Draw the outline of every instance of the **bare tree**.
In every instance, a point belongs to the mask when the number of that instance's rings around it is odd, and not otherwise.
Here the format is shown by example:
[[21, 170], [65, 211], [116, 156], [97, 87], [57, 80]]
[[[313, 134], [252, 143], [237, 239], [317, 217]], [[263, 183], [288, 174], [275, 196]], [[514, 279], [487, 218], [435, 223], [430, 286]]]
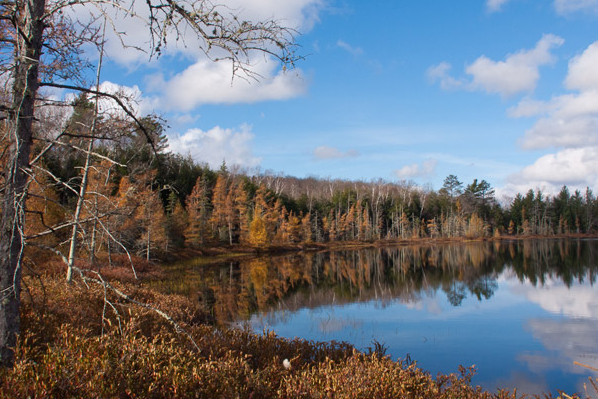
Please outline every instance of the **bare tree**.
[[[149, 57], [158, 56], [171, 41], [180, 41], [190, 34], [201, 51], [212, 60], [227, 60], [231, 63], [233, 75], [240, 74], [245, 79], [260, 79], [252, 70], [252, 57], [257, 53], [273, 57], [281, 62], [284, 68], [293, 67], [298, 58], [295, 52], [294, 32], [273, 20], [256, 22], [244, 21], [228, 8], [213, 4], [207, 0], [184, 1], [170, 0], [125, 1], [115, 0], [8, 0], [0, 3], [0, 76], [5, 84], [7, 95], [0, 107], [4, 123], [2, 132], [7, 149], [3, 156], [2, 217], [0, 224], [0, 365], [10, 368], [14, 359], [13, 351], [20, 328], [19, 314], [21, 283], [21, 265], [26, 238], [24, 234], [27, 188], [33, 174], [31, 153], [34, 136], [35, 110], [40, 87], [52, 87], [85, 92], [97, 96], [109, 97], [120, 106], [128, 117], [143, 127], [133, 111], [116, 95], [101, 92], [99, 86], [91, 87], [85, 83], [85, 73], [92, 64], [85, 51], [90, 45], [101, 46], [100, 28], [102, 21], [107, 21], [117, 39], [126, 46], [126, 35], [109, 16], [120, 13], [145, 22], [149, 46], [145, 49]], [[55, 139], [49, 142], [43, 151], [57, 144]], [[139, 16], [138, 9], [144, 9], [145, 17]]]

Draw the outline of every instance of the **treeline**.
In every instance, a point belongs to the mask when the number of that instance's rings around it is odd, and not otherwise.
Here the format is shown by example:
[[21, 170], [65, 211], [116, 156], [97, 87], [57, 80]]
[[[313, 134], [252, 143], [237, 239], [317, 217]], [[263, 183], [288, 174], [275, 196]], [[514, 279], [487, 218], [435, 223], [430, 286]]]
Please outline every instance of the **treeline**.
[[562, 234], [595, 232], [597, 227], [598, 202], [591, 190], [571, 193], [565, 186], [554, 198], [536, 190], [516, 196], [507, 207], [496, 202], [494, 189], [484, 180], [463, 184], [455, 175], [449, 175], [439, 191], [426, 190], [407, 182], [391, 182], [380, 180], [369, 182], [314, 178], [295, 178], [272, 173], [228, 168], [224, 162], [220, 170], [213, 170], [189, 158], [168, 152], [161, 120], [150, 117], [143, 119], [144, 128], [110, 118], [98, 121], [96, 131], [104, 134], [93, 142], [95, 156], [90, 160], [81, 149], [88, 140], [78, 129], [89, 124], [93, 107], [84, 97], [74, 101], [74, 111], [63, 133], [74, 137], [69, 144], [45, 149], [41, 139], [32, 156], [43, 156], [44, 171], [38, 174], [29, 189], [27, 233], [30, 242], [58, 248], [68, 241], [68, 229], [56, 229], [72, 222], [83, 182], [87, 185], [78, 219], [80, 242], [92, 261], [97, 254], [134, 253], [149, 259], [185, 247], [200, 249], [206, 246], [241, 244], [260, 246], [393, 239], [456, 237], [472, 238], [505, 235]]

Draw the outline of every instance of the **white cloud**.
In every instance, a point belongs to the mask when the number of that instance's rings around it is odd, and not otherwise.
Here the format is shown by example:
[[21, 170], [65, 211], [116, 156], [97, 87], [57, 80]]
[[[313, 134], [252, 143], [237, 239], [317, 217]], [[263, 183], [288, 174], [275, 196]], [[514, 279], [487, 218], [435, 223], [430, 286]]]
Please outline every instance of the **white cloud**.
[[[91, 7], [87, 4], [83, 6], [76, 5], [69, 10], [72, 16], [83, 21], [95, 21], [99, 27], [102, 13], [107, 15], [110, 21], [107, 31], [106, 51], [110, 59], [129, 67], [134, 67], [142, 63], [147, 63], [151, 46], [157, 45], [149, 40], [149, 30], [147, 24], [149, 20], [149, 11], [146, 3], [142, 1], [129, 0], [119, 4], [119, 7], [102, 7], [102, 9]], [[324, 6], [324, 0], [253, 0], [249, 2], [245, 0], [224, 0], [217, 2], [216, 10], [225, 17], [237, 16], [239, 20], [260, 21], [273, 20], [286, 27], [304, 32], [309, 31], [319, 20], [319, 15]], [[172, 29], [168, 32], [167, 39], [168, 47], [162, 50], [165, 55], [182, 53], [193, 58], [203, 57], [201, 50], [204, 43], [195, 36], [191, 29], [182, 29], [178, 31]], [[119, 36], [116, 32], [126, 32]]]
[[[132, 113], [137, 116], [143, 116], [153, 112], [157, 104], [157, 99], [143, 96], [142, 92], [137, 85], [131, 86], [124, 86], [109, 81], [105, 81], [100, 84], [100, 91], [109, 94], [117, 96]], [[107, 97], [99, 99], [99, 111], [124, 117], [125, 114], [121, 106], [115, 101]]]
[[318, 146], [313, 152], [313, 158], [316, 160], [326, 160], [335, 159], [350, 158], [360, 156], [356, 150], [350, 150], [343, 152], [336, 148], [325, 146]]
[[343, 49], [348, 52], [354, 56], [359, 56], [363, 54], [363, 49], [359, 47], [354, 47], [347, 43], [341, 40], [337, 40], [337, 46]]
[[[598, 12], [598, 0], [554, 0], [554, 5], [557, 13], [562, 14], [568, 14], [574, 12], [580, 11], [593, 12]], [[496, 12], [501, 10], [504, 5], [513, 0], [486, 0], [486, 7], [489, 12]]]
[[157, 93], [162, 93], [161, 105], [165, 110], [188, 111], [200, 105], [207, 104], [251, 103], [270, 100], [284, 100], [302, 95], [306, 90], [307, 82], [301, 75], [301, 70], [290, 72], [276, 71], [277, 63], [272, 60], [266, 60], [262, 58], [253, 65], [252, 69], [262, 77], [257, 81], [251, 78], [239, 76], [232, 80], [232, 68], [229, 61], [213, 62], [206, 60], [201, 60], [192, 65], [179, 74], [165, 82], [163, 78], [153, 76], [152, 89]]
[[563, 14], [579, 11], [583, 11], [598, 12], [598, 0], [555, 0], [555, 7], [558, 13]]
[[427, 70], [426, 75], [431, 84], [437, 81], [440, 83], [440, 87], [445, 90], [457, 89], [465, 85], [464, 82], [454, 78], [450, 76], [449, 72], [452, 67], [450, 63], [444, 62], [443, 62], [431, 67]]
[[549, 280], [543, 288], [532, 288], [528, 286], [520, 286], [522, 290], [526, 290], [525, 295], [531, 302], [539, 304], [543, 309], [553, 314], [559, 314], [576, 319], [587, 319], [598, 320], [598, 292], [592, 287], [588, 285], [574, 284], [573, 288], [567, 287], [564, 283], [553, 280]]
[[569, 63], [569, 69], [567, 77], [565, 81], [565, 85], [568, 89], [581, 91], [592, 90], [598, 90], [598, 68], [596, 67], [598, 64], [598, 42], [595, 42], [588, 47], [582, 54], [573, 58]]
[[562, 186], [566, 185], [571, 189], [579, 189], [583, 191], [586, 187], [593, 187], [598, 186], [598, 147], [586, 147], [588, 148], [567, 149], [542, 156], [531, 165], [525, 167], [519, 172], [508, 177], [506, 186], [501, 189], [501, 193], [509, 195], [525, 192], [530, 189], [539, 189], [551, 195], [558, 193]]
[[202, 163], [206, 163], [212, 168], [218, 168], [222, 163], [224, 159], [228, 165], [236, 165], [244, 167], [254, 167], [260, 165], [261, 159], [254, 156], [251, 149], [251, 142], [254, 136], [249, 126], [244, 125], [238, 130], [228, 129], [224, 129], [218, 126], [206, 131], [199, 129], [191, 129], [182, 135], [171, 135], [169, 138], [169, 147], [170, 151], [184, 155], [191, 155], [196, 162]]
[[[578, 318], [576, 319], [557, 320], [545, 319], [533, 319], [529, 320], [526, 327], [532, 332], [534, 338], [538, 339], [549, 352], [548, 354], [539, 352], [524, 353], [519, 356], [520, 360], [526, 362], [531, 371], [540, 372], [547, 370], [565, 370], [570, 373], [585, 375], [588, 370], [582, 367], [574, 365], [574, 360], [595, 368], [598, 367], [598, 352], [593, 344], [597, 335], [598, 322], [594, 319]], [[579, 382], [587, 381], [585, 377]]]
[[[567, 109], [560, 108], [554, 112], [537, 120], [535, 124], [526, 132], [520, 143], [523, 149], [531, 150], [555, 147], [560, 148], [565, 148], [584, 147], [598, 144], [598, 114], [589, 112], [583, 114], [580, 110], [573, 115], [567, 116]], [[570, 104], [563, 105], [568, 107], [572, 104], [577, 103], [583, 103], [584, 98], [577, 97], [570, 99]], [[598, 101], [598, 93], [592, 93], [590, 97]], [[594, 105], [598, 107], [598, 103], [587, 104], [588, 108]]]
[[398, 170], [394, 171], [396, 176], [401, 179], [405, 179], [426, 177], [430, 176], [434, 174], [437, 163], [436, 159], [431, 159], [422, 163], [421, 165], [417, 164], [407, 165]]
[[[533, 286], [528, 282], [522, 284], [514, 279], [508, 281], [509, 287], [513, 293], [526, 297], [530, 303], [537, 304], [549, 313], [565, 316], [565, 319], [529, 319], [526, 328], [530, 330], [536, 339], [540, 340], [546, 349], [550, 351], [550, 354], [529, 352], [520, 354], [519, 360], [524, 361], [533, 372], [540, 372], [544, 370], [555, 369], [567, 370], [573, 373], [584, 374], [586, 370], [573, 364], [574, 360], [596, 367], [598, 363], [597, 357], [598, 353], [594, 344], [597, 335], [598, 319], [598, 293], [591, 284], [574, 281], [569, 288], [561, 279], [554, 277], [548, 277], [541, 287]], [[583, 280], [591, 281], [587, 274]]]
[[557, 36], [548, 34], [543, 36], [532, 50], [522, 50], [516, 53], [508, 55], [504, 61], [493, 61], [483, 55], [466, 68], [466, 72], [473, 77], [472, 86], [476, 89], [480, 89], [490, 93], [495, 93], [505, 96], [511, 96], [523, 92], [529, 92], [535, 89], [539, 76], [539, 67], [554, 61], [554, 57], [551, 53], [552, 49], [563, 44], [564, 40]]
[[486, 3], [487, 10], [490, 12], [495, 12], [500, 11], [503, 5], [507, 3], [512, 0], [487, 0]]
[[251, 20], [264, 20], [270, 18], [278, 21], [283, 24], [292, 28], [304, 31], [310, 30], [319, 20], [319, 14], [324, 6], [324, 0], [287, 0], [283, 1], [277, 0], [254, 0], [250, 1], [244, 0], [226, 0], [219, 3], [238, 11], [243, 18]]
[[537, 119], [531, 128], [526, 131], [520, 143], [522, 149], [533, 150], [551, 148], [557, 151], [545, 155], [509, 178], [506, 190], [512, 191], [523, 188], [524, 185], [541, 188], [554, 194], [564, 183], [571, 188], [583, 189], [587, 186], [596, 186], [598, 182], [598, 72], [595, 66], [598, 61], [598, 41], [588, 47], [583, 53], [570, 60], [568, 73], [564, 83], [565, 87], [576, 92], [553, 97], [548, 101], [542, 101], [526, 98], [507, 111], [510, 117], [536, 117]]
[[503, 61], [495, 61], [485, 56], [480, 57], [472, 63], [466, 66], [465, 71], [471, 77], [470, 81], [454, 78], [449, 75], [450, 64], [443, 62], [428, 69], [427, 76], [433, 81], [439, 81], [442, 89], [460, 88], [473, 91], [484, 91], [490, 94], [498, 94], [504, 97], [512, 96], [524, 92], [530, 92], [534, 90], [540, 77], [539, 67], [554, 62], [554, 57], [551, 53], [553, 49], [562, 45], [565, 41], [558, 36], [547, 34], [541, 38], [533, 49], [520, 51], [508, 55]]

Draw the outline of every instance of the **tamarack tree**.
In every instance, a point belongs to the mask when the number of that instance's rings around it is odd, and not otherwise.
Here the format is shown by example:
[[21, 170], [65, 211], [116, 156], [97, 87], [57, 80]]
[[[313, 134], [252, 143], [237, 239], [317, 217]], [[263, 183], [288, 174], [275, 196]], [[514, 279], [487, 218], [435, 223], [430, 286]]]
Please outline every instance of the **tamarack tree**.
[[[211, 60], [230, 62], [233, 76], [238, 75], [245, 79], [260, 79], [252, 70], [252, 58], [256, 53], [275, 58], [286, 68], [292, 68], [297, 60], [294, 31], [273, 20], [254, 22], [242, 20], [235, 10], [203, 0], [188, 1], [168, 0], [125, 1], [115, 0], [8, 0], [0, 3], [0, 79], [5, 85], [5, 90], [0, 99], [0, 109], [2, 121], [2, 170], [0, 238], [0, 366], [11, 367], [14, 360], [13, 350], [20, 327], [19, 313], [21, 284], [21, 268], [25, 247], [31, 240], [24, 230], [29, 187], [35, 176], [50, 172], [41, 164], [42, 156], [56, 146], [67, 146], [92, 157], [101, 157], [99, 153], [93, 151], [93, 141], [106, 139], [97, 130], [89, 129], [77, 134], [87, 138], [88, 145], [80, 147], [72, 143], [72, 135], [60, 129], [53, 131], [36, 130], [44, 121], [38, 117], [41, 107], [49, 103], [41, 100], [43, 87], [82, 92], [90, 96], [107, 98], [120, 107], [124, 116], [137, 125], [144, 132], [149, 143], [153, 145], [152, 137], [124, 99], [112, 93], [101, 92], [99, 85], [86, 84], [86, 74], [94, 66], [86, 49], [103, 46], [102, 24], [106, 23], [114, 38], [126, 47], [126, 31], [119, 27], [116, 15], [142, 21], [147, 29], [147, 48], [143, 49], [149, 57], [157, 57], [172, 41], [180, 43], [191, 34], [195, 46]], [[77, 216], [69, 223], [48, 227], [52, 234], [61, 229], [72, 229], [82, 223]], [[71, 186], [66, 188], [75, 196], [85, 195], [84, 191]], [[41, 142], [41, 146], [33, 156], [33, 141]]]

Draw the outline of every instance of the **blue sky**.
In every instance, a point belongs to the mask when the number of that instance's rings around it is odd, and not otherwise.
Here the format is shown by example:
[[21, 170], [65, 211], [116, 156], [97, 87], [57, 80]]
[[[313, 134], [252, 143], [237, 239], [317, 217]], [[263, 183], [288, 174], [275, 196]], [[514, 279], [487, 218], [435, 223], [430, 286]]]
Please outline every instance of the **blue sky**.
[[[325, 178], [407, 180], [438, 189], [448, 174], [454, 174], [467, 184], [476, 178], [488, 180], [502, 196], [539, 188], [552, 193], [565, 184], [573, 188], [598, 187], [598, 0], [387, 0], [370, 2], [351, 0], [225, 0], [226, 4], [240, 11], [246, 18], [277, 18], [302, 32], [298, 39], [305, 57], [296, 70], [283, 73], [274, 62], [260, 57], [255, 66], [264, 78], [250, 84], [238, 78], [230, 85], [230, 65], [210, 63], [188, 43], [188, 48], [173, 48], [161, 58], [148, 63], [146, 54], [121, 50], [116, 42], [108, 46], [109, 60], [103, 74], [104, 81], [137, 94], [140, 113], [157, 112], [168, 120], [171, 149], [217, 168], [225, 157], [227, 163], [301, 177], [313, 175]], [[141, 40], [143, 30], [132, 29], [131, 40]]]

